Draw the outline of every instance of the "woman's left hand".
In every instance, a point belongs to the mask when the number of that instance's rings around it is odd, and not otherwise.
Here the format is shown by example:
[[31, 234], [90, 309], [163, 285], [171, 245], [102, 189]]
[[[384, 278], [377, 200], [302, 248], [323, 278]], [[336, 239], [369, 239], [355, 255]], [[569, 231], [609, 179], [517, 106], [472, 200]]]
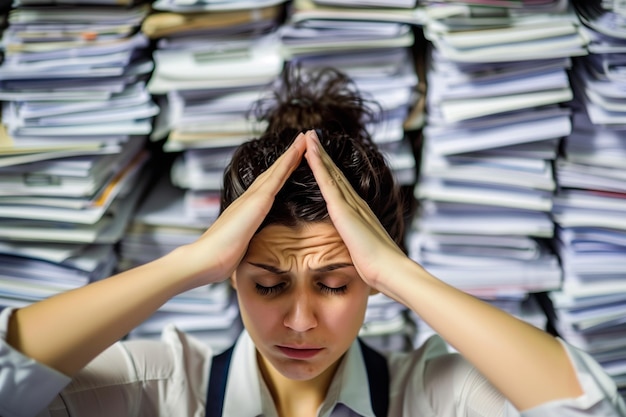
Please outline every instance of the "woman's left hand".
[[409, 259], [388, 234], [368, 205], [355, 191], [343, 174], [323, 148], [315, 131], [310, 129], [305, 135], [307, 147], [304, 155], [316, 179], [326, 203], [330, 218], [349, 251], [356, 269], [364, 281], [374, 289], [384, 292], [383, 278], [389, 275], [389, 271], [398, 266], [398, 261]]

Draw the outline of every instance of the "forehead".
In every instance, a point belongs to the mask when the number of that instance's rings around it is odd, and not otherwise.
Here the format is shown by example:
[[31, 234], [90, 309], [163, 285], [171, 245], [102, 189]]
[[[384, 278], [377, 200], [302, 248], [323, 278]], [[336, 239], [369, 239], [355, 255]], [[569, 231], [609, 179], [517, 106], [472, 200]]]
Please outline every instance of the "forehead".
[[342, 239], [332, 224], [328, 222], [309, 222], [294, 227], [279, 225], [269, 225], [265, 227], [251, 240], [246, 257], [281, 258], [292, 256], [303, 257], [314, 255], [321, 256], [349, 256]]

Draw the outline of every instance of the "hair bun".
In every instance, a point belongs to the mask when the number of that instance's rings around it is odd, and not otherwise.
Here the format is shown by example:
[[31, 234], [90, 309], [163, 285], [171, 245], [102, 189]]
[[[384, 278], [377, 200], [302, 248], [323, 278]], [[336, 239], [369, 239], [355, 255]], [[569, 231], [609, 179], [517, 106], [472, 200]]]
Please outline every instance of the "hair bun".
[[371, 138], [365, 126], [374, 119], [378, 105], [371, 100], [365, 99], [352, 80], [345, 74], [334, 68], [324, 68], [314, 71], [306, 71], [298, 66], [288, 66], [279, 81], [272, 88], [269, 96], [261, 99], [253, 106], [252, 113], [257, 120], [267, 122], [266, 134], [275, 137], [293, 137], [299, 132], [311, 129], [317, 129], [327, 137], [346, 135], [361, 141], [371, 142]]

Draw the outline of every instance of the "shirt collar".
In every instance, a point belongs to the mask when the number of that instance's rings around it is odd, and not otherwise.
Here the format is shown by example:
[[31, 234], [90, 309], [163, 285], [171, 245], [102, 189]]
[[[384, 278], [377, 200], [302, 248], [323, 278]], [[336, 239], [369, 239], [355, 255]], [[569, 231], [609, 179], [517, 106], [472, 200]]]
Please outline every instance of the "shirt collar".
[[322, 416], [331, 415], [327, 412], [334, 408], [337, 403], [342, 404], [350, 409], [360, 416], [365, 417], [375, 417], [371, 404], [370, 394], [367, 371], [365, 365], [360, 345], [356, 339], [346, 353], [337, 371], [329, 389], [325, 403], [322, 407]]
[[[258, 369], [255, 346], [248, 333], [244, 330], [236, 342], [230, 367], [224, 402], [224, 415], [259, 416], [272, 416], [276, 415], [271, 396], [268, 391]], [[367, 373], [359, 343], [355, 340], [346, 353], [330, 385], [326, 400], [321, 409], [320, 416], [330, 416], [336, 404], [340, 403], [349, 408], [360, 416], [367, 417], [375, 417], [371, 406], [370, 395]]]
[[[223, 415], [228, 416], [263, 416], [263, 404], [260, 385], [261, 377], [257, 367], [256, 349], [248, 333], [244, 330], [238, 338], [233, 351], [227, 382], [224, 403]], [[269, 400], [271, 403], [271, 396]]]

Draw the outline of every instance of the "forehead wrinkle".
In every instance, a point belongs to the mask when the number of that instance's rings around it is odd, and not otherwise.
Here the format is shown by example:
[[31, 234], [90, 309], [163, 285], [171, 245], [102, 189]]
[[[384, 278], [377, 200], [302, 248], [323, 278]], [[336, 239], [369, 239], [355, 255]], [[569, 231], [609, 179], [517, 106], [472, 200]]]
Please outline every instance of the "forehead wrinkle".
[[340, 269], [355, 266], [351, 263], [343, 262], [337, 262], [339, 263], [334, 263], [322, 266], [318, 268], [313, 268], [313, 271], [318, 273], [322, 273], [331, 272]]
[[339, 264], [352, 266], [351, 259], [341, 238], [330, 224], [314, 224], [295, 228], [284, 226], [268, 226], [255, 236], [249, 248], [249, 263], [254, 263], [272, 266], [276, 272], [280, 271], [284, 272], [297, 266], [301, 268], [305, 267], [310, 270], [325, 269], [328, 265]]

